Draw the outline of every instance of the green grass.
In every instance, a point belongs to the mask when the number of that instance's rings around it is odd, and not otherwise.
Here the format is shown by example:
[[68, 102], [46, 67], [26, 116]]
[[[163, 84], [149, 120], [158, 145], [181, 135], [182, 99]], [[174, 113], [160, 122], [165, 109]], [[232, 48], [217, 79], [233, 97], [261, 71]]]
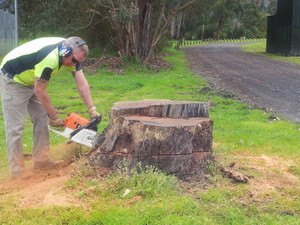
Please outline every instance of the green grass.
[[248, 44], [241, 46], [241, 49], [245, 51], [263, 56], [271, 58], [271, 59], [283, 61], [298, 64], [300, 64], [300, 57], [294, 57], [288, 56], [290, 57], [285, 56], [266, 53], [266, 42], [259, 42], [261, 43], [256, 43]]
[[[68, 206], [47, 206], [32, 208], [19, 206], [20, 200], [16, 195], [7, 195], [8, 190], [0, 190], [0, 224], [127, 224], [239, 224], [300, 224], [300, 183], [299, 179], [300, 157], [300, 125], [294, 124], [285, 120], [275, 121], [271, 120], [272, 116], [262, 111], [253, 109], [232, 99], [228, 99], [218, 96], [214, 91], [209, 89], [206, 82], [191, 72], [188, 68], [182, 52], [174, 50], [168, 50], [172, 55], [164, 58], [173, 64], [173, 68], [155, 73], [144, 68], [132, 65], [125, 69], [124, 74], [114, 74], [100, 67], [97, 75], [86, 76], [90, 84], [95, 105], [104, 116], [103, 121], [100, 125], [100, 132], [108, 125], [110, 111], [113, 104], [120, 101], [132, 101], [146, 99], [161, 99], [203, 101], [211, 102], [210, 116], [214, 121], [214, 153], [216, 160], [210, 167], [211, 172], [204, 181], [205, 185], [200, 182], [183, 182], [174, 177], [158, 172], [151, 168], [138, 173], [132, 170], [130, 175], [127, 170], [122, 174], [111, 175], [106, 178], [92, 176], [94, 171], [87, 167], [81, 159], [77, 163], [70, 179], [64, 185], [61, 192], [77, 200], [80, 205]], [[54, 105], [59, 108], [59, 112], [64, 116], [70, 112], [78, 112], [83, 116], [88, 117], [86, 110], [79, 97], [71, 75], [62, 70], [49, 84], [48, 90]], [[273, 189], [257, 189], [256, 185], [251, 184], [237, 184], [222, 176], [218, 169], [219, 165], [227, 165], [234, 161], [238, 166], [238, 170], [253, 176], [252, 181], [258, 184], [266, 182], [271, 183], [276, 180], [284, 181], [285, 176], [275, 177], [288, 173], [293, 175], [294, 181]], [[8, 178], [9, 172], [5, 147], [5, 142], [2, 137], [0, 141], [0, 163], [1, 179]], [[24, 151], [30, 153], [32, 146], [30, 122], [27, 120], [24, 135]], [[57, 135], [51, 134], [52, 154], [55, 158], [57, 148], [67, 141]], [[270, 169], [267, 163], [256, 158], [262, 156], [268, 157], [282, 163], [293, 162], [284, 169], [275, 163]], [[4, 137], [3, 123], [0, 123], [0, 135]], [[131, 191], [124, 197], [126, 189]], [[81, 152], [82, 148], [75, 151]], [[2, 114], [0, 120], [3, 121]]]
[[218, 43], [235, 42], [239, 42], [256, 41], [265, 41], [265, 39], [263, 38], [253, 38], [251, 39], [220, 39], [218, 40], [210, 39], [202, 41], [203, 40], [186, 40], [182, 42], [177, 40], [171, 41], [171, 46], [175, 47], [176, 48], [180, 46], [191, 46], [207, 44]]

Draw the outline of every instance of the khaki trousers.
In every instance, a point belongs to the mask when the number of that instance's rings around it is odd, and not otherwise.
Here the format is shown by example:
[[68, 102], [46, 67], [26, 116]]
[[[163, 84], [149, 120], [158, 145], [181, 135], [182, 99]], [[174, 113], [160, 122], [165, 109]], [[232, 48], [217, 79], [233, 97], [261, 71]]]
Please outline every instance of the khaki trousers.
[[22, 142], [22, 134], [27, 113], [29, 114], [33, 127], [33, 145], [32, 158], [34, 162], [40, 162], [49, 160], [48, 152], [49, 150], [49, 133], [48, 128], [49, 120], [47, 114], [34, 92], [33, 86], [24, 86], [16, 82], [9, 78], [0, 70], [0, 89], [2, 100], [2, 105], [4, 122], [6, 134], [6, 139], [7, 151], [10, 167], [12, 173], [21, 173], [24, 169], [24, 162]]

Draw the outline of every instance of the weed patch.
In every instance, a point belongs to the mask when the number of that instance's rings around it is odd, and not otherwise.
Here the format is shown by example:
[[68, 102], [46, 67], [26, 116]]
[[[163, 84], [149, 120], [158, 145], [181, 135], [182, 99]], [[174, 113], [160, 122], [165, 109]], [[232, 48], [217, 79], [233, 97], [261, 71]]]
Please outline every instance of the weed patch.
[[163, 173], [152, 167], [146, 167], [148, 168], [131, 169], [133, 170], [121, 172], [121, 174], [115, 175], [111, 175], [107, 180], [106, 187], [109, 192], [121, 196], [129, 196], [155, 197], [164, 196], [166, 193], [171, 192], [175, 189], [176, 185], [176, 178], [172, 176]]

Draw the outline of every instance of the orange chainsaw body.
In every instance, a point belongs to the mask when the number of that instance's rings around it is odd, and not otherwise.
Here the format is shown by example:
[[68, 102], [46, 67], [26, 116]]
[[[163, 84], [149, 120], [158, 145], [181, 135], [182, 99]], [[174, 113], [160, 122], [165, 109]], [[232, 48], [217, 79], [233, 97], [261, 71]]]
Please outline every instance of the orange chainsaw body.
[[84, 118], [73, 112], [69, 114], [68, 115], [64, 121], [65, 126], [71, 129], [76, 130], [76, 129], [85, 125], [89, 123], [90, 121], [88, 119]]

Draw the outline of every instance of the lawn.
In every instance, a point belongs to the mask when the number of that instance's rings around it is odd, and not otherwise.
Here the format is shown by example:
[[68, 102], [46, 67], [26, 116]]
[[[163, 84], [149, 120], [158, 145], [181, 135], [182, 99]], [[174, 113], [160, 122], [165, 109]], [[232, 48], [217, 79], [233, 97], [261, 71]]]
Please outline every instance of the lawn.
[[298, 64], [300, 64], [300, 57], [293, 57], [289, 56], [289, 57], [278, 55], [267, 53], [266, 52], [266, 42], [258, 42], [260, 43], [251, 44], [247, 44], [242, 46], [241, 48], [242, 50], [256, 54], [274, 59], [275, 60], [285, 61], [288, 62]]
[[[0, 141], [0, 180], [0, 224], [132, 224], [239, 224], [300, 224], [300, 125], [291, 123], [283, 118], [274, 121], [275, 116], [250, 107], [233, 99], [221, 97], [202, 79], [189, 70], [183, 53], [170, 48], [165, 59], [173, 65], [172, 69], [162, 70], [158, 73], [139, 66], [129, 65], [125, 68], [123, 74], [115, 74], [103, 68], [99, 68], [96, 75], [87, 75], [95, 104], [104, 117], [99, 127], [101, 132], [107, 125], [111, 108], [114, 102], [148, 99], [161, 99], [203, 101], [211, 102], [210, 116], [214, 121], [214, 161], [208, 165], [209, 172], [203, 180], [182, 181], [175, 177], [159, 172], [152, 168], [144, 169], [142, 173], [132, 172], [99, 177], [93, 176], [93, 170], [84, 164], [83, 158], [76, 161], [69, 170], [58, 175], [53, 173], [46, 174], [38, 174], [36, 179], [28, 183], [10, 183], [4, 137]], [[71, 75], [62, 72], [51, 80], [48, 89], [53, 102], [63, 117], [70, 112], [76, 112], [87, 117], [86, 110], [78, 95]], [[249, 176], [249, 184], [237, 183], [223, 176], [219, 169], [231, 166], [237, 171]], [[65, 140], [52, 133], [51, 138], [52, 147], [51, 153], [54, 158], [59, 158], [66, 151]], [[25, 153], [30, 153], [32, 146], [30, 121], [26, 121], [23, 144]], [[247, 45], [247, 51], [263, 51], [263, 46]], [[71, 150], [87, 151], [76, 145], [70, 145]], [[4, 136], [3, 122], [0, 122], [0, 133]], [[26, 165], [30, 168], [32, 162], [28, 161]], [[57, 201], [51, 202], [51, 197]], [[0, 121], [4, 120], [0, 114]]]

